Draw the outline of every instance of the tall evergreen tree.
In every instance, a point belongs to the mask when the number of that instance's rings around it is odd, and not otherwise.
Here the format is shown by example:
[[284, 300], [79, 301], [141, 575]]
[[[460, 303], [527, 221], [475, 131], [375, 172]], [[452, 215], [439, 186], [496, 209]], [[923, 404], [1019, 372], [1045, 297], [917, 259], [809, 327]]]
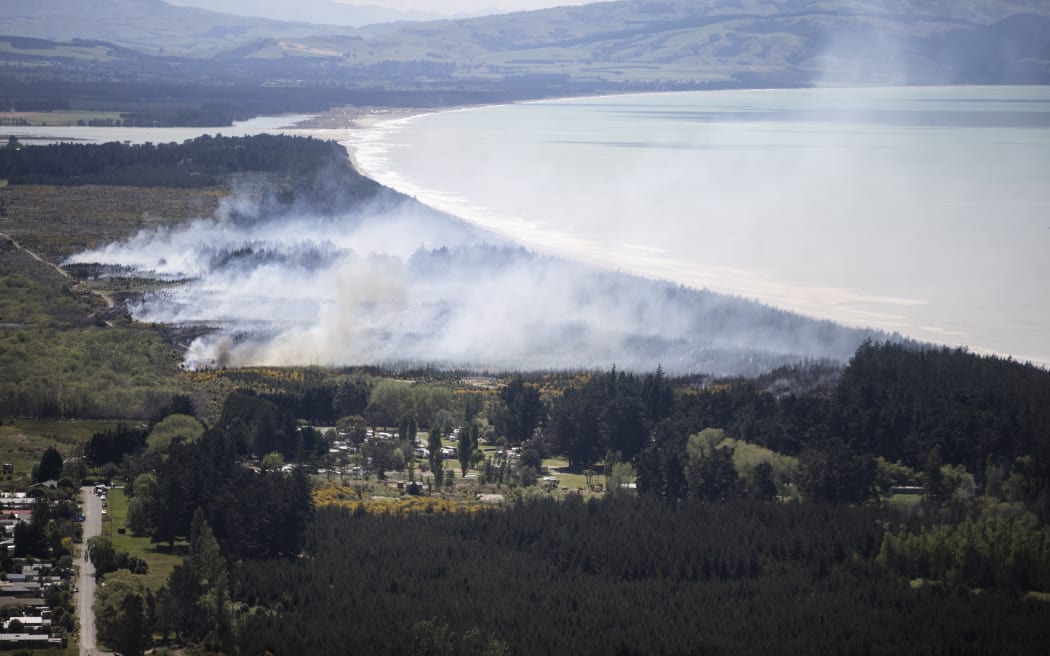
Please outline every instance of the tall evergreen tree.
[[540, 423], [543, 407], [538, 388], [525, 383], [520, 375], [514, 378], [507, 386], [500, 390], [499, 395], [507, 410], [503, 416], [503, 426], [497, 427], [502, 431], [509, 442], [516, 445], [530, 438], [534, 430]]
[[429, 463], [436, 483], [439, 488], [442, 485], [444, 478], [443, 457], [442, 448], [441, 430], [436, 426], [430, 429], [428, 442], [429, 456]]
[[57, 480], [61, 475], [64, 462], [62, 457], [58, 450], [53, 446], [49, 446], [45, 451], [41, 458], [40, 462], [36, 469], [35, 478], [38, 482], [53, 480]]
[[199, 507], [194, 513], [191, 530], [190, 553], [187, 563], [201, 593], [195, 603], [203, 610], [205, 638], [220, 645], [227, 643], [229, 638], [230, 624], [227, 608], [227, 603], [229, 596], [229, 582], [226, 564], [220, 552], [219, 544], [205, 518], [203, 511]]
[[673, 411], [674, 397], [673, 391], [665, 376], [662, 366], [658, 366], [655, 373], [646, 376], [642, 390], [642, 398], [648, 419], [653, 424], [670, 417]]
[[459, 462], [461, 466], [461, 474], [465, 477], [478, 447], [480, 429], [476, 421], [472, 419], [464, 425], [460, 433], [457, 444], [457, 454]]

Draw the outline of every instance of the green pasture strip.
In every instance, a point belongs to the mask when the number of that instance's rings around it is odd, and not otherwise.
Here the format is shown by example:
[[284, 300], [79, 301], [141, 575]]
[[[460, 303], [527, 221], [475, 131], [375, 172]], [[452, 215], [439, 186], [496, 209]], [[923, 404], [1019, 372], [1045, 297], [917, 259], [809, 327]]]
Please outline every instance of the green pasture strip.
[[[37, 127], [50, 126], [78, 126], [82, 120], [85, 126], [94, 120], [113, 121], [122, 120], [119, 112], [59, 110], [50, 112], [40, 112], [19, 117], [26, 121], [31, 126]], [[0, 112], [0, 117], [4, 116]]]
[[22, 490], [31, 482], [32, 468], [38, 464], [45, 450], [54, 443], [29, 439], [15, 427], [5, 425], [0, 427], [0, 462], [13, 465], [13, 473], [0, 475], [0, 481], [4, 489], [15, 489]]
[[126, 527], [128, 500], [123, 489], [110, 489], [107, 499], [108, 508], [103, 525], [103, 533], [111, 537], [114, 547], [118, 551], [125, 551], [132, 555], [143, 559], [148, 563], [149, 571], [143, 578], [149, 588], [156, 591], [165, 584], [170, 573], [176, 564], [181, 563], [188, 543], [178, 541], [172, 549], [166, 544], [152, 543], [149, 537], [132, 536], [127, 530], [123, 535], [118, 530]]
[[4, 418], [0, 430], [0, 463], [12, 465], [13, 471], [9, 473], [0, 473], [0, 488], [7, 490], [22, 490], [32, 482], [33, 467], [38, 465], [45, 451], [52, 446], [58, 449], [64, 458], [70, 457], [76, 448], [86, 443], [94, 433], [115, 427], [120, 422], [107, 420], [57, 420]]

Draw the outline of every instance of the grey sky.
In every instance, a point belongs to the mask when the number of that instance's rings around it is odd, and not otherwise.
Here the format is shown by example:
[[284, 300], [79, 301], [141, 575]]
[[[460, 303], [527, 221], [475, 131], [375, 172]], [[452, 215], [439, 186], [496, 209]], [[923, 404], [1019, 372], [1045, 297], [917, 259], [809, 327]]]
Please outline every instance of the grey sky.
[[443, 0], [439, 1], [429, 0], [341, 0], [341, 4], [356, 5], [379, 5], [405, 11], [415, 11], [439, 13], [474, 13], [505, 12], [537, 9], [555, 6], [575, 5], [586, 4], [595, 0]]
[[427, 20], [440, 18], [470, 16], [531, 10], [557, 6], [588, 4], [593, 0], [333, 0], [165, 0], [171, 5], [190, 6], [239, 15], [330, 24], [356, 25], [397, 20]]

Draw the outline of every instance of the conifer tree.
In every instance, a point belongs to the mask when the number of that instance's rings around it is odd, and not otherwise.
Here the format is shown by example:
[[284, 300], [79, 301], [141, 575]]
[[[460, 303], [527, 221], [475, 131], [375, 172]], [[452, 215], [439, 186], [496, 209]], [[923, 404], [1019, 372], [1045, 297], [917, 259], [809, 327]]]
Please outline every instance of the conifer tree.
[[432, 472], [434, 476], [435, 482], [438, 487], [442, 485], [444, 477], [441, 432], [439, 428], [436, 426], [431, 429], [428, 442], [429, 454], [429, 460]]

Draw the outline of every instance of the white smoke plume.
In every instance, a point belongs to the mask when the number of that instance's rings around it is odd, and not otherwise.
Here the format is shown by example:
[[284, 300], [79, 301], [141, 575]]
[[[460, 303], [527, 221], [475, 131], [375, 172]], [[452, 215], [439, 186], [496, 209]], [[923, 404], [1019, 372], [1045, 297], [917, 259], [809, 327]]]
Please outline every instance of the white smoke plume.
[[313, 211], [303, 204], [278, 212], [267, 211], [263, 204], [235, 196], [214, 216], [167, 229], [144, 231], [129, 239], [74, 256], [69, 262], [125, 266], [141, 277], [172, 281], [163, 291], [149, 293], [128, 307], [135, 320], [212, 328], [189, 345], [184, 361], [188, 368], [248, 365], [339, 365], [408, 362], [487, 368], [569, 368], [618, 366], [642, 371], [661, 364], [671, 372], [748, 373], [804, 358], [846, 359], [870, 333], [790, 314], [736, 298], [640, 278], [534, 254], [384, 189], [375, 199], [335, 212]]

